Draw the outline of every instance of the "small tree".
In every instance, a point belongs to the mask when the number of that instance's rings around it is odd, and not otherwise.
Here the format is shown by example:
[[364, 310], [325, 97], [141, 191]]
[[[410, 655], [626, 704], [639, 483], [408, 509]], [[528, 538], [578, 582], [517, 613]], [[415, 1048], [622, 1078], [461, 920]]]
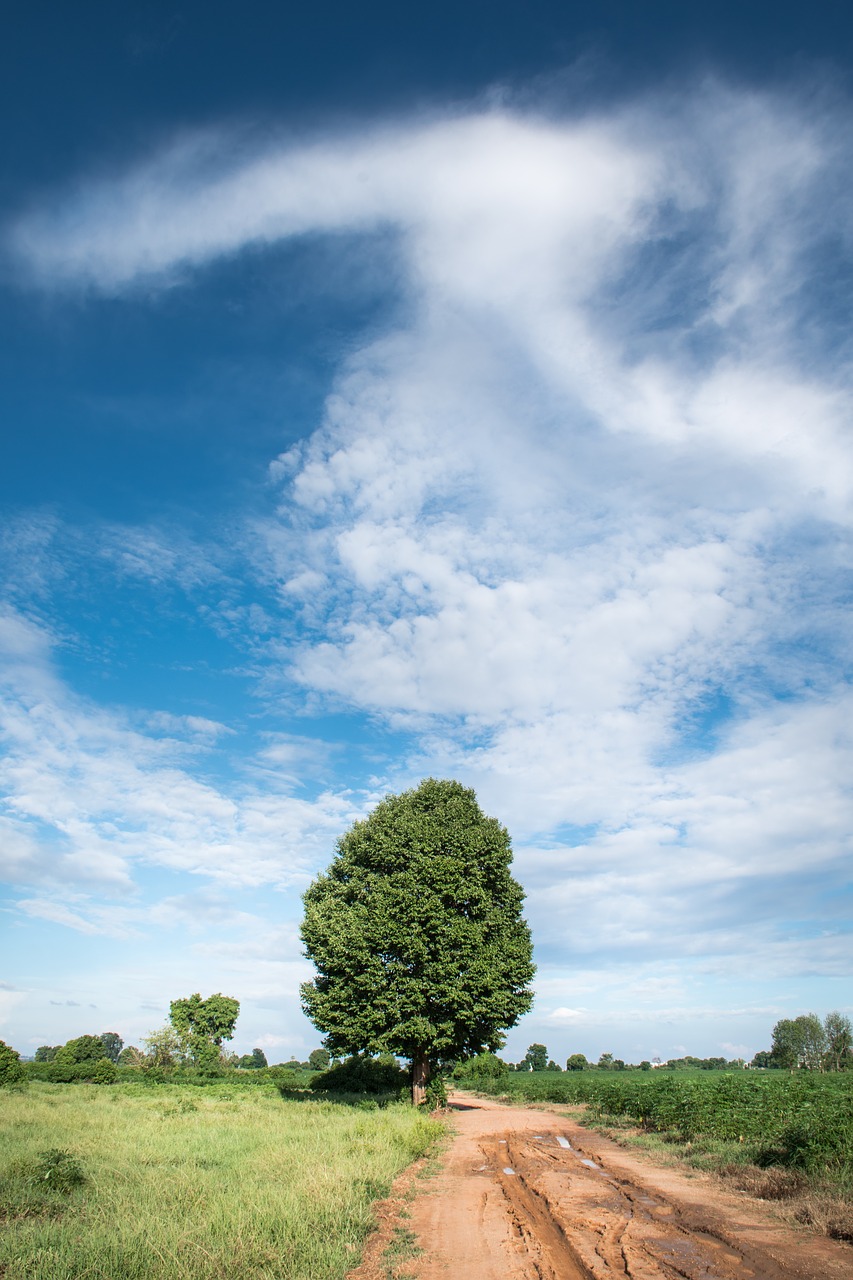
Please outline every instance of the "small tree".
[[187, 1057], [203, 1072], [215, 1072], [220, 1066], [221, 1049], [222, 1041], [232, 1039], [240, 1005], [236, 999], [217, 993], [203, 1000], [198, 992], [189, 997], [172, 1001], [170, 1005], [170, 1021], [180, 1040], [182, 1056]]
[[34, 1061], [39, 1062], [50, 1062], [54, 1061], [55, 1057], [61, 1046], [50, 1046], [44, 1045], [38, 1047], [35, 1052]]
[[441, 1060], [454, 1060], [503, 1045], [503, 1033], [530, 1007], [533, 966], [529, 931], [520, 913], [524, 894], [510, 873], [511, 847], [507, 830], [481, 812], [473, 792], [456, 782], [427, 779], [416, 789], [384, 799], [365, 821], [358, 822], [339, 840], [333, 865], [306, 891], [302, 938], [318, 976], [302, 988], [303, 1009], [325, 1036], [325, 1046], [335, 1054], [388, 1051], [411, 1060], [413, 1102], [422, 1103], [431, 1069]]
[[829, 1070], [836, 1071], [842, 1070], [850, 1061], [853, 1050], [853, 1029], [850, 1018], [837, 1011], [828, 1013], [824, 1021], [824, 1029], [826, 1041], [826, 1063]]
[[173, 1026], [166, 1024], [161, 1028], [150, 1033], [143, 1041], [148, 1051], [144, 1064], [146, 1068], [170, 1068], [174, 1066], [181, 1050], [181, 1041]]
[[794, 1019], [781, 1019], [774, 1027], [771, 1054], [775, 1062], [782, 1066], [793, 1070], [798, 1067], [813, 1070], [823, 1070], [827, 1039], [825, 1028], [816, 1014], [801, 1015]]
[[548, 1052], [545, 1044], [536, 1043], [529, 1045], [525, 1058], [529, 1064], [531, 1071], [543, 1071], [547, 1069]]
[[589, 1064], [584, 1054], [580, 1053], [576, 1053], [569, 1056], [567, 1060], [566, 1067], [567, 1071], [580, 1071], [586, 1069]]
[[123, 1039], [116, 1032], [105, 1032], [99, 1037], [102, 1043], [104, 1051], [104, 1056], [114, 1063], [118, 1063], [124, 1044]]
[[324, 1071], [328, 1069], [330, 1061], [330, 1055], [328, 1050], [323, 1048], [318, 1048], [310, 1051], [308, 1060], [310, 1068], [316, 1071]]

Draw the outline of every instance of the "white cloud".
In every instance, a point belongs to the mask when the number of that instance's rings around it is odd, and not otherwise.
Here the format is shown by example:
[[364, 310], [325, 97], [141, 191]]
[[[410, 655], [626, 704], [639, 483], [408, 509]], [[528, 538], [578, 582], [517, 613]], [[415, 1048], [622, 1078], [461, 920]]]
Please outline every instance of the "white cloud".
[[[317, 431], [271, 464], [280, 504], [275, 518], [253, 520], [249, 546], [258, 579], [276, 599], [254, 613], [228, 602], [210, 616], [250, 648], [264, 698], [301, 696], [307, 709], [346, 708], [411, 736], [407, 752], [378, 760], [376, 790], [437, 771], [461, 775], [514, 831], [538, 939], [574, 956], [566, 922], [582, 915], [586, 948], [622, 958], [677, 954], [710, 969], [749, 964], [753, 972], [843, 971], [843, 938], [825, 900], [849, 858], [851, 752], [847, 599], [851, 503], [851, 365], [835, 319], [813, 298], [815, 267], [848, 232], [849, 111], [709, 86], [677, 101], [650, 99], [593, 119], [550, 120], [508, 112], [472, 113], [268, 149], [245, 160], [226, 139], [190, 139], [117, 181], [86, 186], [51, 212], [21, 218], [8, 243], [40, 281], [118, 291], [183, 279], [214, 258], [293, 235], [391, 228], [406, 303], [389, 327], [343, 358]], [[5, 622], [17, 674], [4, 719], [12, 749], [5, 770], [19, 859], [30, 857], [21, 822], [44, 822], [60, 836], [58, 864], [118, 881], [133, 859], [251, 884], [297, 881], [323, 844], [368, 803], [333, 788], [310, 801], [266, 790], [274, 771], [303, 777], [297, 736], [269, 736], [251, 762], [248, 787], [220, 790], [194, 772], [177, 745], [72, 700], [52, 679], [39, 630], [12, 613]], [[121, 573], [191, 585], [216, 578], [218, 557], [140, 532], [109, 544]], [[149, 725], [202, 745], [223, 731], [159, 714]], [[680, 1017], [679, 991], [648, 986], [649, 1007]], [[554, 999], [554, 1020], [579, 1014], [571, 988]], [[309, 745], [310, 771], [328, 758]]]
[[[0, 631], [6, 659], [0, 709], [0, 732], [4, 749], [0, 770], [4, 791], [7, 873], [16, 883], [87, 883], [115, 892], [132, 888], [134, 865], [167, 867], [239, 885], [304, 883], [318, 862], [324, 862], [336, 834], [362, 812], [362, 802], [326, 790], [312, 800], [274, 789], [267, 774], [263, 791], [241, 783], [227, 793], [187, 771], [183, 741], [140, 733], [121, 712], [105, 711], [72, 694], [57, 677], [51, 665], [49, 635], [12, 611], [5, 613]], [[154, 729], [177, 728], [190, 733], [198, 748], [227, 731], [227, 727], [190, 717], [155, 716]], [[76, 928], [85, 927], [69, 917], [65, 922]]]

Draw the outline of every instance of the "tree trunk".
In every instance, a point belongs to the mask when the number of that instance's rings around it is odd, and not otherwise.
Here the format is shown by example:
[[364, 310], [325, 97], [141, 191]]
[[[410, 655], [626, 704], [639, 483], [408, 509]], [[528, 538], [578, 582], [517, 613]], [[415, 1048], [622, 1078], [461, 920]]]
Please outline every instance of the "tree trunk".
[[417, 1051], [412, 1060], [412, 1102], [415, 1107], [420, 1105], [426, 1100], [426, 1087], [429, 1076], [429, 1061], [424, 1051]]

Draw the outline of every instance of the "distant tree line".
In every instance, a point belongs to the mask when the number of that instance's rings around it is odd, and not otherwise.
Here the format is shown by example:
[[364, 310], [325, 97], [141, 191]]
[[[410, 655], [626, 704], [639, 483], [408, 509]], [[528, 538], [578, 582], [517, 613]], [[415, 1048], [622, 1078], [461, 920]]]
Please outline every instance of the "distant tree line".
[[[99, 1066], [97, 1073], [88, 1073], [86, 1069], [100, 1063], [158, 1073], [184, 1069], [203, 1075], [216, 1075], [229, 1069], [260, 1070], [269, 1066], [266, 1055], [260, 1046], [243, 1055], [228, 1052], [222, 1043], [233, 1037], [240, 1006], [236, 999], [217, 993], [205, 999], [197, 993], [171, 1002], [169, 1020], [142, 1040], [142, 1047], [124, 1044], [123, 1038], [114, 1031], [76, 1037], [61, 1045], [42, 1045], [35, 1051], [34, 1062], [52, 1066], [51, 1077], [74, 1079], [93, 1078], [95, 1074], [106, 1083], [116, 1077], [107, 1066]], [[304, 1062], [294, 1058], [279, 1066], [297, 1070], [325, 1071], [331, 1062], [328, 1050], [317, 1047]]]
[[[853, 1034], [850, 1017], [833, 1010], [822, 1022], [814, 1013], [780, 1020], [773, 1029], [771, 1050], [758, 1052], [748, 1065], [753, 1068], [808, 1070], [823, 1072], [853, 1069]], [[644, 1060], [635, 1064], [629, 1064], [608, 1052], [601, 1053], [597, 1062], [590, 1062], [583, 1053], [575, 1052], [567, 1057], [565, 1070], [571, 1072], [590, 1070], [601, 1071], [651, 1070], [655, 1067], [667, 1071], [690, 1070], [741, 1070], [748, 1066], [743, 1058], [726, 1059], [722, 1056], [699, 1057], [688, 1055], [663, 1062]], [[454, 1066], [456, 1076], [494, 1076], [508, 1072], [558, 1072], [564, 1069], [550, 1057], [546, 1045], [537, 1042], [530, 1045], [524, 1057], [517, 1063], [507, 1062], [492, 1053], [483, 1053]]]

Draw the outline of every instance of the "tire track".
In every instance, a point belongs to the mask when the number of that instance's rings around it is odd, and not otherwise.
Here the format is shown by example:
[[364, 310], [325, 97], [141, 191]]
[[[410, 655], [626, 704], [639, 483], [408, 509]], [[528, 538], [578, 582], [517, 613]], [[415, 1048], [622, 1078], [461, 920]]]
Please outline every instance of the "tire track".
[[852, 1280], [853, 1256], [849, 1247], [784, 1227], [759, 1205], [735, 1198], [707, 1177], [661, 1167], [579, 1127], [563, 1114], [508, 1106], [463, 1095], [453, 1100], [456, 1134], [439, 1175], [418, 1194], [406, 1219], [418, 1242], [419, 1256], [393, 1268], [359, 1268], [358, 1280], [492, 1280], [716, 1280]]

